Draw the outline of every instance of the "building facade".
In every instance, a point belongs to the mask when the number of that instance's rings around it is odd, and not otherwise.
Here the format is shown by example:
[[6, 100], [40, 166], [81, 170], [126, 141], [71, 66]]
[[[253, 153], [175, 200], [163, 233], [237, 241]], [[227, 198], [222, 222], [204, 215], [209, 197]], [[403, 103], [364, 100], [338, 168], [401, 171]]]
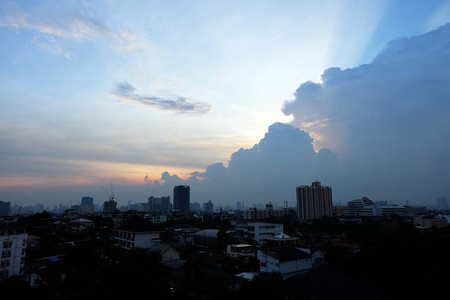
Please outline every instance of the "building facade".
[[149, 248], [153, 246], [153, 244], [161, 242], [161, 231], [141, 231], [121, 229], [114, 229], [114, 245], [124, 248], [129, 250], [137, 248]]
[[284, 232], [284, 228], [283, 224], [262, 222], [243, 221], [235, 221], [236, 230], [235, 231], [235, 235], [238, 240], [243, 241], [248, 239], [252, 239], [259, 244], [266, 244], [267, 240]]
[[181, 185], [179, 186], [175, 186], [174, 189], [174, 196], [173, 194], [174, 202], [174, 210], [185, 213], [189, 213], [190, 211], [190, 187], [185, 185]]
[[297, 197], [297, 211], [299, 220], [307, 221], [321, 218], [325, 216], [332, 217], [333, 215], [332, 192], [331, 187], [325, 186], [321, 186], [321, 182], [315, 181], [317, 182], [313, 182], [311, 186], [299, 186], [296, 191]]
[[312, 262], [311, 255], [295, 247], [281, 247], [277, 248], [273, 248], [257, 250], [257, 258], [260, 262], [260, 272], [280, 272], [284, 280], [292, 276], [304, 273], [312, 269], [313, 265]]
[[270, 203], [266, 204], [266, 209], [249, 208], [243, 212], [243, 218], [247, 220], [261, 220], [271, 218], [281, 218], [281, 217], [289, 215], [289, 209], [287, 208], [277, 209], [273, 209], [273, 205], [269, 202]]
[[13, 276], [20, 276], [24, 275], [24, 271], [26, 251], [28, 235], [24, 228], [20, 228], [7, 225], [0, 224], [0, 271], [0, 280]]

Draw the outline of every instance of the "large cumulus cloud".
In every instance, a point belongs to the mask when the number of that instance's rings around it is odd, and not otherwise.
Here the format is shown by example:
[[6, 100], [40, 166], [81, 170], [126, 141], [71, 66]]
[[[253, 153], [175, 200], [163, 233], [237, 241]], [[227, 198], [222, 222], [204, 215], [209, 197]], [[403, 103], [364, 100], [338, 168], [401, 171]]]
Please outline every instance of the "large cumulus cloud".
[[[199, 202], [210, 200], [217, 203], [234, 205], [238, 201], [244, 201], [247, 205], [264, 204], [270, 201], [282, 205], [286, 200], [290, 205], [294, 205], [295, 195], [295, 186], [303, 184], [309, 184], [316, 179], [325, 180], [330, 180], [329, 174], [335, 173], [338, 166], [336, 156], [330, 149], [323, 149], [316, 152], [312, 146], [313, 139], [305, 132], [289, 124], [275, 123], [268, 127], [268, 131], [259, 143], [248, 149], [242, 148], [232, 154], [227, 167], [222, 162], [209, 165], [204, 172], [194, 172], [189, 179], [183, 180], [177, 176], [166, 173], [162, 174], [161, 181], [165, 181], [162, 186], [170, 187], [177, 184], [187, 184], [191, 186], [192, 201]], [[161, 188], [159, 181], [153, 187]]]
[[283, 113], [294, 116], [292, 124], [275, 123], [271, 125], [264, 138], [250, 149], [240, 149], [231, 155], [228, 166], [218, 162], [208, 166], [205, 172], [196, 172], [187, 180], [177, 180], [192, 185], [193, 199], [234, 203], [238, 200], [245, 200], [249, 203], [285, 202], [295, 203], [295, 187], [316, 180], [333, 187], [335, 201], [345, 202], [365, 195], [375, 200], [386, 200], [403, 205], [407, 198], [411, 204], [433, 204], [436, 198], [450, 193], [448, 181], [450, 175], [450, 25], [446, 25], [426, 34], [409, 38], [403, 37], [390, 41], [378, 55], [368, 64], [350, 69], [329, 68], [323, 72], [321, 83], [305, 82], [295, 92], [295, 99], [284, 102]]
[[390, 41], [371, 63], [350, 69], [329, 68], [323, 73], [321, 83], [308, 82], [301, 85], [295, 93], [295, 100], [286, 102], [283, 108], [283, 112], [294, 117], [293, 124], [315, 136], [315, 147], [327, 147], [336, 152], [341, 162], [340, 178], [347, 182], [334, 181], [339, 185], [349, 191], [354, 187], [388, 200], [412, 198], [422, 201], [434, 199], [441, 193], [449, 193], [448, 185], [450, 156], [448, 151], [450, 144], [450, 23], [429, 33], [411, 38], [403, 37]]

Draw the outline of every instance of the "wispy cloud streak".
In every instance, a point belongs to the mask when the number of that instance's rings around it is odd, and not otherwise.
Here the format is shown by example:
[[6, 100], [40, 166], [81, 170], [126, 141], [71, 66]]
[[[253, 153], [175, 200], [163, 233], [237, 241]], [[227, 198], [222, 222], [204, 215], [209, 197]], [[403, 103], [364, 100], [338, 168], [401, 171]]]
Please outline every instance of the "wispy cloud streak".
[[212, 108], [211, 104], [204, 102], [192, 102], [187, 99], [183, 97], [179, 97], [175, 100], [169, 99], [148, 95], [139, 95], [134, 93], [136, 89], [130, 84], [126, 82], [121, 83], [116, 83], [116, 89], [112, 94], [124, 101], [134, 103], [151, 106], [165, 110], [167, 110], [184, 113], [208, 113]]

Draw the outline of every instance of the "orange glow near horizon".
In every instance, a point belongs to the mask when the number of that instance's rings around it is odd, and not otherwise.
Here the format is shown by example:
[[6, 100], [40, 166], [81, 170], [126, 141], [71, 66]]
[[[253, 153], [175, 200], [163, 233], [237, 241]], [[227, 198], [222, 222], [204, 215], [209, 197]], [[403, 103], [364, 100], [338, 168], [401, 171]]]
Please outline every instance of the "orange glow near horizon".
[[0, 177], [0, 189], [16, 187], [42, 186], [51, 187], [71, 185], [94, 185], [112, 181], [117, 184], [126, 184], [133, 185], [146, 184], [145, 179], [146, 175], [149, 181], [160, 181], [162, 184], [161, 175], [166, 171], [171, 175], [176, 175], [185, 180], [190, 177], [195, 170], [181, 166], [181, 167], [153, 165], [143, 165], [123, 163], [111, 162], [74, 161], [70, 163], [77, 165], [77, 169], [83, 169], [76, 174], [63, 176], [33, 177]]

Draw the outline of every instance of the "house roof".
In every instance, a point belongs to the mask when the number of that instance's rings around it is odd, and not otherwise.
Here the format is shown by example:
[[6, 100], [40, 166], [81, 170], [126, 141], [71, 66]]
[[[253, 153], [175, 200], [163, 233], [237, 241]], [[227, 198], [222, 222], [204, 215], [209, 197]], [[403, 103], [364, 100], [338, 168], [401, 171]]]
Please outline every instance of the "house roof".
[[277, 248], [273, 248], [261, 250], [259, 250], [265, 253], [265, 254], [270, 256], [276, 259], [281, 262], [284, 262], [296, 260], [310, 258], [310, 254], [307, 253], [295, 247], [279, 247]]
[[153, 252], [159, 252], [161, 254], [165, 253], [168, 249], [172, 247], [170, 244], [162, 243], [154, 243], [148, 250], [148, 251]]

